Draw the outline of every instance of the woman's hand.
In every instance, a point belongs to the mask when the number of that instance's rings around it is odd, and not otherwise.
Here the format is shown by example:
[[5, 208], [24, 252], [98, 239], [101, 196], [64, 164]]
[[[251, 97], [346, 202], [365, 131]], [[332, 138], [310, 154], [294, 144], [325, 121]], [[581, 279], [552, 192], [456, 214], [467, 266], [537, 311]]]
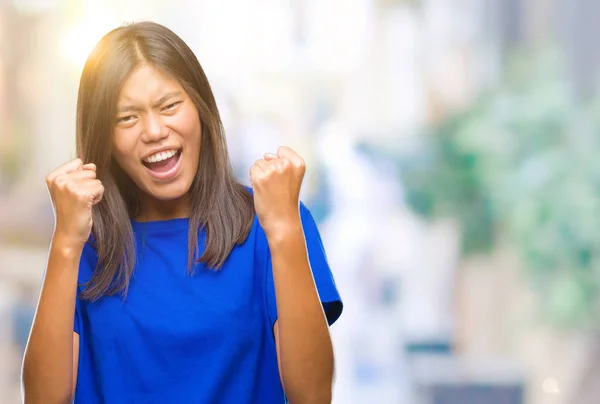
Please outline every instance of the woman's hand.
[[305, 162], [295, 151], [288, 147], [280, 147], [276, 154], [265, 153], [264, 159], [257, 160], [250, 170], [250, 177], [254, 192], [255, 209], [260, 223], [267, 236], [275, 234], [280, 231], [284, 231], [292, 225], [300, 223], [299, 204], [299, 194], [305, 172]]
[[55, 212], [56, 221], [54, 237], [81, 248], [88, 240], [92, 227], [92, 207], [102, 199], [104, 188], [100, 180], [96, 179], [96, 166], [92, 164], [83, 164], [82, 160], [77, 158], [59, 167], [48, 175], [46, 181]]

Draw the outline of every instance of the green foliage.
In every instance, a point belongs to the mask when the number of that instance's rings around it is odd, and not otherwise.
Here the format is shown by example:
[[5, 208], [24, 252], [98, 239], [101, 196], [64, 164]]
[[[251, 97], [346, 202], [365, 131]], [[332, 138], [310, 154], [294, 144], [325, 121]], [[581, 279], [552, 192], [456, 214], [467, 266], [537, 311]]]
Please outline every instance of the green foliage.
[[455, 216], [462, 222], [465, 254], [486, 252], [493, 248], [499, 238], [510, 241], [525, 260], [532, 285], [540, 294], [542, 316], [548, 321], [560, 327], [593, 327], [599, 314], [597, 301], [600, 284], [600, 228], [595, 219], [600, 213], [600, 102], [582, 103], [575, 99], [560, 69], [560, 59], [552, 56], [533, 58], [529, 55], [515, 60], [508, 70], [505, 80], [492, 92], [483, 96], [471, 108], [448, 120], [430, 133], [423, 148], [402, 163], [402, 178], [407, 190], [408, 201], [414, 210], [427, 217]]

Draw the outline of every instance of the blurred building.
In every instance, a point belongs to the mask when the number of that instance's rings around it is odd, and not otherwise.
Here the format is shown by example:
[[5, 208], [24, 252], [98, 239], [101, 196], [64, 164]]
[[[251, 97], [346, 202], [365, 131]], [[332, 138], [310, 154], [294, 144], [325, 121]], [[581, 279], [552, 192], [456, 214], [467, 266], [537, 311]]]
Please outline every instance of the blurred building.
[[[532, 319], [536, 298], [519, 272], [521, 264], [509, 248], [499, 248], [486, 256], [464, 258], [459, 250], [462, 230], [453, 218], [429, 222], [408, 208], [393, 158], [413, 151], [423, 140], [425, 128], [435, 127], [456, 113], [479, 102], [479, 96], [497, 87], [514, 52], [548, 47], [559, 49], [568, 63], [567, 79], [582, 100], [596, 92], [600, 49], [592, 44], [600, 27], [595, 20], [600, 4], [593, 0], [261, 0], [94, 1], [16, 0], [0, 2], [0, 217], [0, 357], [9, 359], [0, 363], [0, 403], [18, 403], [18, 375], [23, 344], [42, 276], [54, 219], [44, 183], [45, 174], [74, 156], [75, 103], [80, 72], [88, 52], [102, 35], [123, 22], [150, 19], [165, 24], [183, 37], [197, 54], [213, 86], [222, 115], [235, 168], [241, 181], [247, 181], [248, 168], [259, 155], [285, 143], [299, 150], [309, 165], [302, 197], [317, 216], [331, 264], [347, 309], [333, 330], [338, 361], [335, 403], [353, 404], [366, 402], [432, 404], [451, 403], [566, 404], [584, 381], [582, 374], [595, 341], [587, 334], [568, 335], [539, 325]], [[373, 155], [365, 150], [385, 150]]]

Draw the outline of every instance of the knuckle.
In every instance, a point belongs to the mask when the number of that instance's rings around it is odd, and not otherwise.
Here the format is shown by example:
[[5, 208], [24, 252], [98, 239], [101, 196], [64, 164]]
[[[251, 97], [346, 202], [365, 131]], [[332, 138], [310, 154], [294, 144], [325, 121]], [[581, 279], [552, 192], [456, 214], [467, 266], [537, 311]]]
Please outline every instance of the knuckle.
[[66, 179], [65, 176], [61, 175], [57, 175], [52, 181], [54, 186], [55, 186], [59, 189], [64, 190], [67, 185], [68, 184]]
[[61, 189], [71, 194], [78, 194], [78, 190], [74, 187], [72, 183], [68, 182], [67, 182], [62, 185], [61, 184]]

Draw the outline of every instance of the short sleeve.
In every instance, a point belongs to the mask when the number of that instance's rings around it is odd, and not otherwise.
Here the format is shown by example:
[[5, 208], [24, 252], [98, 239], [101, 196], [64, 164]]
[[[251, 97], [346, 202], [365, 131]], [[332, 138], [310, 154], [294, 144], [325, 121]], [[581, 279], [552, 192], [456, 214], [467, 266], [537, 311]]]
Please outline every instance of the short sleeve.
[[87, 282], [91, 277], [95, 268], [97, 260], [97, 253], [89, 241], [83, 249], [79, 267], [78, 278], [78, 284], [76, 294], [74, 318], [74, 332], [81, 335], [83, 320], [83, 303], [81, 299], [81, 294], [83, 290], [83, 284]]
[[[343, 309], [343, 304], [335, 283], [326, 255], [320, 234], [316, 224], [310, 212], [306, 206], [300, 203], [300, 212], [310, 265], [320, 299], [328, 322], [331, 326], [340, 316]], [[267, 281], [267, 308], [270, 322], [272, 328], [278, 316], [277, 311], [274, 280], [270, 253], [268, 257], [267, 273], [266, 277]]]
[[77, 290], [77, 294], [75, 306], [74, 323], [74, 332], [78, 334], [81, 334], [82, 325], [81, 324], [81, 316], [80, 311], [81, 313], [80, 294], [80, 289], [78, 286]]

